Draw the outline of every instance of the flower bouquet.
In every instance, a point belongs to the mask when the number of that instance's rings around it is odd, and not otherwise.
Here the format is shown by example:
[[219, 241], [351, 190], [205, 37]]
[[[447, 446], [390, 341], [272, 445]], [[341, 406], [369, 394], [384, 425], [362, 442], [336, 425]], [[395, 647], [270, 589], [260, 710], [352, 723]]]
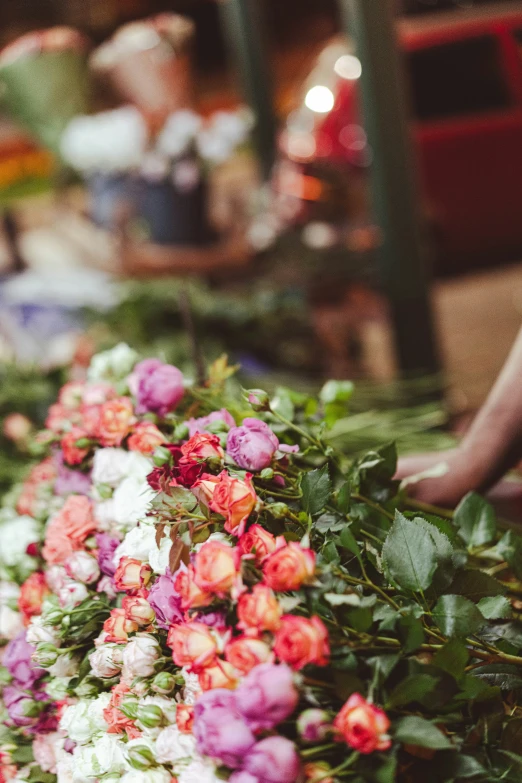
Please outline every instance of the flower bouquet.
[[231, 396], [227, 380], [233, 371], [223, 359], [213, 364], [203, 387], [197, 387], [175, 367], [154, 359], [140, 360], [129, 347], [123, 345], [93, 358], [86, 382], [65, 384], [32, 448], [41, 460], [6, 500], [0, 514], [0, 627], [5, 641], [0, 672], [3, 720], [0, 744], [1, 780], [83, 783], [120, 780], [126, 783], [342, 783], [519, 781], [521, 776], [522, 674], [522, 538], [512, 530], [501, 530], [488, 503], [472, 493], [452, 515], [413, 508], [394, 482], [395, 454], [391, 445], [352, 461], [323, 442], [324, 426], [347, 390], [330, 381], [319, 400], [295, 393], [270, 397], [258, 389]]

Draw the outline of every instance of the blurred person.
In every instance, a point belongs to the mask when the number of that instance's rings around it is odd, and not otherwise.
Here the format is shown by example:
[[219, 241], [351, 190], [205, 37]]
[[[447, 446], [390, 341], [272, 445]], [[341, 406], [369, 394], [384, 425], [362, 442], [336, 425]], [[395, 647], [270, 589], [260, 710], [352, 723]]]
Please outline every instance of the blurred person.
[[[446, 507], [455, 506], [467, 492], [472, 491], [484, 492], [494, 486], [505, 474], [522, 460], [522, 328], [518, 334], [509, 356], [486, 401], [459, 445], [450, 451], [429, 454], [408, 456], [400, 459], [396, 478], [404, 479], [432, 471], [433, 477], [421, 477], [408, 485], [408, 494], [420, 501]], [[443, 475], [437, 469], [437, 465], [445, 466]]]

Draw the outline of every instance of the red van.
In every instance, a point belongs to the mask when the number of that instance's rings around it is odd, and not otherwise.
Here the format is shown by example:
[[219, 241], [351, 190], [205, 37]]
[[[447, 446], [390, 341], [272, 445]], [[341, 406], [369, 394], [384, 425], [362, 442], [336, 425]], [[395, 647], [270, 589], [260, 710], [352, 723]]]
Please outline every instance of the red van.
[[[399, 21], [399, 37], [411, 86], [411, 107], [425, 207], [437, 239], [439, 270], [461, 269], [484, 260], [515, 259], [522, 251], [522, 10], [505, 4], [431, 15]], [[358, 107], [357, 82], [362, 66], [344, 41], [344, 55], [337, 40], [324, 49], [306, 82], [302, 107], [290, 117], [286, 135], [290, 140], [288, 155], [296, 161], [322, 162], [327, 166], [341, 164], [354, 174], [371, 163], [371, 153], [366, 144]], [[314, 127], [308, 126], [308, 148], [303, 132], [312, 115]], [[294, 132], [300, 124], [301, 134]]]

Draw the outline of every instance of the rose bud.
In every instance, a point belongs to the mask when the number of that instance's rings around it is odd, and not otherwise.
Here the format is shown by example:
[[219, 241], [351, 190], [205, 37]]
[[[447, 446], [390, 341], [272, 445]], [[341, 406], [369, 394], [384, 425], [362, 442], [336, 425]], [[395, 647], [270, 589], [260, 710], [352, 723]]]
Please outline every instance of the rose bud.
[[194, 564], [194, 581], [203, 592], [216, 594], [222, 598], [226, 595], [238, 581], [240, 564], [239, 553], [236, 549], [220, 541], [212, 540], [203, 545], [195, 557]]
[[179, 731], [184, 734], [192, 734], [193, 730], [194, 716], [194, 707], [186, 704], [180, 704], [177, 706], [176, 717], [176, 725]]
[[238, 549], [243, 556], [252, 555], [257, 566], [260, 565], [267, 557], [275, 551], [276, 545], [275, 537], [268, 531], [258, 524], [254, 524], [241, 536], [238, 542]]
[[95, 557], [82, 550], [78, 550], [68, 557], [64, 564], [67, 574], [73, 579], [86, 584], [90, 584], [96, 581], [100, 575], [100, 571], [98, 563]]
[[137, 451], [143, 454], [153, 454], [156, 448], [160, 446], [165, 441], [165, 437], [159, 429], [151, 422], [145, 421], [137, 424], [134, 429], [127, 442], [128, 449], [132, 451]]
[[155, 692], [161, 695], [167, 695], [172, 692], [176, 685], [176, 679], [174, 675], [166, 671], [162, 671], [155, 676], [151, 686], [151, 689]]
[[273, 456], [279, 447], [279, 440], [266, 423], [256, 418], [245, 418], [240, 427], [234, 427], [229, 431], [227, 441], [227, 454], [239, 467], [251, 471], [260, 471], [269, 466]]
[[60, 653], [60, 652], [52, 643], [42, 642], [36, 645], [36, 648], [32, 656], [32, 660], [39, 666], [46, 668], [53, 666], [56, 662]]
[[99, 646], [94, 652], [89, 655], [89, 660], [94, 676], [102, 679], [115, 677], [119, 674], [123, 663], [123, 645], [110, 643]]
[[127, 744], [127, 756], [130, 763], [133, 768], [139, 770], [145, 770], [155, 764], [155, 757], [150, 747], [144, 744], [132, 744], [132, 739], [131, 742]]
[[63, 454], [64, 462], [70, 465], [78, 465], [82, 463], [84, 459], [88, 454], [90, 449], [89, 445], [84, 445], [85, 440], [88, 444], [87, 432], [81, 428], [73, 427], [70, 431], [63, 436], [60, 443]]
[[375, 751], [384, 751], [390, 748], [391, 740], [387, 733], [391, 724], [384, 711], [367, 702], [359, 693], [353, 693], [336, 717], [333, 724], [335, 728], [350, 747], [363, 754], [369, 754]]
[[174, 588], [181, 598], [181, 609], [184, 611], [194, 608], [199, 608], [207, 606], [212, 602], [213, 598], [212, 594], [206, 593], [198, 586], [195, 580], [195, 571], [194, 566], [190, 565], [187, 569], [179, 570], [176, 575], [174, 582]]
[[155, 613], [149, 602], [145, 598], [138, 596], [126, 596], [122, 602], [122, 608], [124, 609], [126, 618], [132, 622], [136, 623], [140, 627], [147, 627], [152, 623], [155, 617]]
[[141, 589], [147, 585], [152, 575], [152, 568], [147, 564], [134, 558], [126, 557], [121, 558], [114, 576], [114, 585], [118, 591], [133, 592]]
[[277, 657], [290, 665], [293, 669], [299, 670], [310, 663], [319, 666], [327, 665], [329, 657], [328, 632], [322, 621], [316, 616], [308, 618], [292, 615], [286, 615], [281, 618], [281, 626], [276, 634], [274, 648]]
[[323, 710], [316, 708], [310, 708], [301, 713], [297, 720], [297, 729], [302, 739], [307, 742], [320, 742], [325, 739], [329, 732], [332, 728], [328, 713]]
[[252, 389], [250, 390], [244, 390], [244, 396], [245, 398], [256, 412], [266, 411], [270, 411], [270, 400], [268, 394], [264, 390], [258, 389]]
[[214, 664], [206, 667], [199, 671], [198, 676], [200, 686], [203, 691], [218, 689], [236, 689], [238, 682], [237, 673], [233, 666], [227, 661], [217, 659]]
[[254, 630], [257, 632], [268, 631], [274, 632], [279, 628], [282, 614], [282, 610], [272, 590], [265, 585], [261, 584], [255, 584], [251, 593], [245, 593], [239, 598], [237, 610], [239, 620], [238, 628], [248, 632]]
[[218, 468], [223, 464], [224, 456], [224, 452], [221, 447], [219, 437], [209, 433], [195, 433], [187, 442], [181, 446], [182, 457], [180, 462], [207, 462], [213, 467]]
[[271, 554], [263, 564], [263, 572], [266, 584], [274, 590], [279, 592], [296, 591], [304, 584], [309, 583], [314, 579], [315, 565], [315, 554], [312, 550], [303, 548], [296, 542], [288, 542]]
[[334, 783], [334, 778], [328, 774], [331, 769], [330, 765], [327, 762], [312, 762], [305, 764], [304, 771], [306, 783]]
[[275, 665], [268, 663], [256, 667], [244, 678], [236, 692], [236, 702], [239, 710], [253, 731], [272, 729], [292, 714], [298, 704], [299, 696], [294, 680], [292, 671], [285, 665]]
[[110, 617], [104, 622], [103, 629], [106, 634], [105, 642], [126, 643], [128, 640], [128, 634], [138, 631], [138, 625], [125, 617], [125, 611], [121, 608], [111, 609]]
[[247, 473], [244, 480], [231, 477], [226, 471], [222, 471], [219, 475], [210, 503], [211, 510], [225, 517], [224, 529], [228, 532], [239, 537], [243, 534], [249, 516], [256, 504], [257, 498], [252, 482], [251, 474]]
[[98, 415], [96, 418], [95, 433], [104, 447], [119, 446], [127, 435], [134, 420], [134, 415], [131, 401], [125, 397], [121, 397], [116, 399], [107, 401], [100, 406]]
[[242, 674], [246, 674], [255, 667], [263, 663], [272, 662], [274, 658], [270, 648], [265, 642], [260, 639], [253, 637], [244, 636], [235, 639], [228, 643], [225, 648], [225, 658], [230, 663]]
[[156, 728], [164, 723], [164, 716], [162, 711], [159, 706], [151, 704], [139, 705], [138, 703], [137, 716], [137, 722], [149, 729]]
[[175, 663], [181, 667], [186, 666], [195, 672], [211, 664], [217, 653], [217, 644], [208, 627], [202, 623], [190, 622], [173, 626], [168, 633], [167, 644], [172, 650], [172, 656]]

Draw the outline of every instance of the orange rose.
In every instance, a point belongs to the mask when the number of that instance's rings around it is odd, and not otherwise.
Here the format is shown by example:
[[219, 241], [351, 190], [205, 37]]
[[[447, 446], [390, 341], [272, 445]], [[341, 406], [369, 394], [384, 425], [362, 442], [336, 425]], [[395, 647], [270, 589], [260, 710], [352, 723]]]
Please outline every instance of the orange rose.
[[239, 620], [238, 627], [247, 632], [254, 630], [256, 632], [268, 631], [275, 632], [280, 626], [282, 611], [280, 606], [274, 594], [270, 588], [262, 584], [258, 584], [253, 587], [252, 593], [245, 593], [239, 598], [237, 610]]
[[128, 433], [134, 420], [133, 407], [130, 399], [125, 397], [121, 397], [116, 399], [105, 402], [100, 407], [96, 433], [102, 445], [106, 447], [113, 446], [119, 446]]
[[218, 477], [219, 481], [215, 486], [210, 505], [211, 510], [224, 516], [226, 521], [224, 527], [226, 531], [237, 536], [242, 536], [249, 516], [256, 504], [257, 498], [252, 482], [252, 475], [247, 473], [244, 481], [240, 479], [231, 477], [226, 471], [222, 471]]
[[137, 591], [145, 587], [150, 580], [152, 573], [151, 567], [147, 564], [134, 558], [126, 557], [121, 557], [113, 578], [115, 587], [117, 591], [133, 592]]
[[391, 740], [387, 733], [391, 724], [384, 711], [367, 702], [359, 693], [353, 693], [334, 720], [334, 727], [350, 747], [363, 754], [369, 754], [375, 751], [384, 751], [390, 748]]
[[175, 578], [174, 585], [176, 591], [181, 597], [181, 607], [184, 612], [193, 608], [198, 608], [207, 606], [213, 601], [213, 596], [201, 590], [195, 580], [195, 571], [193, 565], [189, 565], [188, 569], [178, 571]]
[[220, 541], [211, 541], [203, 545], [195, 557], [194, 564], [194, 580], [201, 590], [207, 593], [214, 593], [222, 597], [239, 581], [239, 557], [236, 549]]
[[203, 669], [198, 675], [200, 687], [205, 691], [217, 688], [235, 689], [238, 684], [238, 679], [234, 667], [226, 661], [216, 659], [215, 664]]
[[172, 650], [172, 656], [175, 663], [180, 667], [187, 666], [193, 671], [197, 671], [211, 664], [217, 654], [217, 644], [209, 629], [204, 623], [190, 622], [172, 626], [168, 632], [167, 643]]
[[74, 427], [61, 438], [61, 446], [63, 453], [64, 461], [70, 465], [79, 465], [89, 453], [89, 447], [77, 447], [77, 441], [87, 438], [87, 432], [80, 428]]
[[328, 663], [329, 657], [328, 632], [320, 618], [316, 616], [309, 618], [292, 615], [286, 615], [281, 618], [281, 626], [276, 634], [274, 648], [275, 653], [280, 660], [288, 664], [295, 670], [299, 670], [305, 666], [312, 663], [318, 666], [323, 666]]
[[50, 592], [46, 585], [45, 576], [42, 572], [33, 572], [21, 586], [20, 595], [18, 601], [18, 607], [24, 618], [24, 621], [28, 622], [31, 616], [40, 615], [43, 599]]
[[140, 627], [147, 627], [152, 623], [155, 617], [155, 611], [146, 599], [140, 596], [126, 596], [122, 602], [122, 607], [125, 613], [125, 617], [132, 622], [136, 623]]
[[193, 493], [200, 504], [209, 507], [213, 497], [214, 491], [220, 480], [219, 477], [204, 473], [191, 487], [191, 492]]
[[184, 734], [192, 734], [194, 718], [194, 708], [186, 704], [178, 704], [176, 711], [176, 724], [179, 731]]
[[92, 503], [87, 497], [79, 495], [72, 495], [67, 498], [62, 508], [51, 520], [46, 529], [45, 542], [42, 552], [44, 559], [51, 564], [61, 564], [72, 552], [82, 548], [83, 543], [88, 536], [96, 530], [96, 523], [92, 514]]
[[132, 434], [129, 438], [127, 443], [129, 450], [133, 450], [138, 451], [144, 454], [152, 454], [158, 446], [164, 442], [165, 438], [159, 429], [151, 422], [145, 421], [137, 424]]
[[238, 542], [238, 546], [239, 550], [243, 556], [252, 555], [256, 564], [259, 565], [276, 549], [276, 539], [271, 533], [258, 524], [253, 524], [241, 537]]
[[106, 635], [104, 642], [123, 643], [128, 642], [128, 634], [138, 631], [138, 625], [126, 617], [124, 608], [116, 608], [111, 610], [110, 616], [104, 621], [103, 629]]
[[263, 566], [263, 572], [266, 584], [276, 591], [282, 592], [298, 590], [304, 584], [313, 580], [315, 569], [315, 554], [312, 550], [303, 548], [296, 542], [289, 542], [278, 548], [268, 557]]
[[111, 699], [108, 706], [103, 711], [103, 715], [104, 719], [108, 725], [107, 733], [112, 733], [119, 734], [126, 732], [130, 740], [141, 736], [141, 732], [135, 727], [134, 722], [123, 713], [119, 708], [126, 696], [130, 690], [130, 686], [123, 682], [119, 682], [111, 691]]
[[221, 446], [218, 436], [207, 433], [195, 433], [186, 443], [181, 446], [182, 457], [181, 462], [200, 462], [210, 460], [222, 464], [224, 457], [224, 452]]
[[226, 645], [225, 652], [225, 659], [236, 669], [243, 674], [247, 674], [251, 669], [260, 664], [273, 662], [274, 656], [269, 647], [263, 640], [253, 637], [244, 636], [234, 639]]

